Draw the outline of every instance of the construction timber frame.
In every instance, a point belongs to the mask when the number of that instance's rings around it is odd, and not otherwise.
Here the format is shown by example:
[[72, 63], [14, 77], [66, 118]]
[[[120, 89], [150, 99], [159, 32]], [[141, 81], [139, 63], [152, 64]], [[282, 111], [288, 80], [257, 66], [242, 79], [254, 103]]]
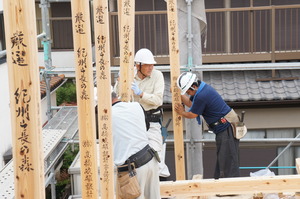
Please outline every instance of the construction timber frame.
[[[37, 94], [39, 89], [36, 83], [38, 78], [38, 69], [36, 61], [36, 43], [32, 40], [34, 32], [28, 31], [31, 26], [34, 31], [36, 26], [33, 22], [33, 3], [26, 5], [20, 0], [5, 0], [5, 6], [8, 10], [9, 3], [14, 2], [18, 5], [24, 5], [14, 14], [20, 18], [24, 12], [29, 21], [23, 24], [21, 22], [22, 27], [10, 30], [8, 24], [14, 25], [15, 23], [6, 23], [6, 29], [11, 31], [7, 33], [19, 33], [24, 39], [24, 43], [17, 42], [22, 49], [28, 50], [23, 60], [14, 60], [15, 56], [19, 49], [8, 49], [10, 65], [19, 65], [14, 68], [23, 67], [22, 72], [23, 76], [19, 75], [19, 71], [10, 70], [11, 80], [16, 79], [16, 83], [10, 82], [15, 91], [19, 91], [18, 82], [23, 86], [23, 82], [22, 78], [26, 77], [28, 81], [25, 88], [21, 87], [23, 92], [22, 95], [18, 95], [23, 101], [22, 107], [11, 107], [16, 110], [20, 108], [31, 113], [23, 114], [24, 118], [28, 120], [28, 130], [27, 132], [31, 139], [30, 146], [26, 145], [25, 149], [17, 143], [14, 147], [19, 147], [21, 155], [31, 152], [32, 164], [27, 164], [27, 171], [20, 163], [24, 162], [23, 157], [16, 155], [14, 156], [15, 168], [15, 198], [28, 198], [39, 199], [44, 198], [43, 176], [44, 172], [43, 165], [40, 157], [41, 153], [40, 134], [41, 128], [39, 120], [39, 112], [40, 102]], [[218, 179], [190, 180], [178, 180], [174, 182], [161, 182], [161, 197], [174, 197], [187, 198], [197, 196], [205, 196], [219, 194], [234, 194], [288, 192], [300, 192], [300, 175], [286, 175], [285, 176], [263, 177], [242, 177]], [[81, 111], [79, 111], [80, 117], [82, 135], [80, 143], [83, 148], [87, 148], [82, 152], [82, 159], [86, 164], [80, 167], [88, 171], [86, 178], [81, 178], [86, 181], [83, 184], [85, 188], [84, 193], [84, 198], [98, 198], [97, 181], [97, 172], [96, 163], [91, 160], [96, 155], [95, 146], [95, 124], [93, 112], [92, 101], [93, 92], [91, 80], [92, 79], [91, 70], [86, 70], [85, 78], [89, 80], [87, 84], [79, 89], [81, 92], [77, 95], [83, 100], [78, 105]], [[87, 22], [89, 17], [83, 19], [81, 13], [88, 13], [88, 6], [84, 4], [78, 4], [83, 2], [76, 0], [73, 7], [74, 33], [80, 34], [75, 40], [77, 43], [77, 64], [87, 63], [86, 68], [91, 67], [90, 46], [90, 38], [81, 37], [83, 32], [88, 32], [90, 24], [84, 26], [83, 22]], [[25, 126], [18, 126], [20, 123], [20, 116], [15, 113], [12, 116], [15, 125], [14, 132], [17, 136], [18, 133], [22, 134]], [[85, 68], [79, 68], [78, 74], [78, 80], [83, 79], [83, 74], [79, 76]], [[300, 159], [296, 159], [296, 166], [298, 174], [300, 171]], [[11, 92], [11, 99], [17, 100], [15, 95], [19, 94]], [[109, 176], [112, 176], [113, 168], [107, 170]], [[108, 189], [112, 190], [113, 184], [107, 184]], [[170, 0], [168, 2], [174, 5], [174, 1]], [[12, 46], [16, 48], [15, 44], [6, 46]], [[29, 115], [32, 122], [29, 123]], [[181, 178], [185, 178], [183, 172]], [[14, 136], [16, 142], [18, 137]], [[23, 20], [28, 20], [25, 16]], [[8, 38], [12, 34], [7, 34]], [[106, 92], [110, 89], [106, 87]], [[109, 167], [114, 167], [111, 163]], [[17, 102], [11, 106], [18, 104]], [[13, 17], [6, 17], [8, 19]], [[18, 32], [20, 30], [25, 32]], [[28, 188], [26, 191], [22, 190]], [[24, 60], [29, 62], [23, 62]], [[28, 146], [31, 150], [29, 151]], [[176, 35], [171, 36], [176, 37]]]

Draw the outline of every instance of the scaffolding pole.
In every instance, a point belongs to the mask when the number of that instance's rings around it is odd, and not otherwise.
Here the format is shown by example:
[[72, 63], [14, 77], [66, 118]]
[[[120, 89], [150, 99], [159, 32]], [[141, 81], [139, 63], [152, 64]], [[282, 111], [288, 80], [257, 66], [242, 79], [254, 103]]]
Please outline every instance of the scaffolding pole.
[[192, 4], [193, 0], [186, 0], [187, 6], [187, 17], [188, 31], [187, 35], [188, 47], [187, 46], [188, 54], [188, 63], [187, 65], [189, 69], [190, 72], [193, 65], [193, 47], [192, 42], [193, 38], [192, 29]]
[[46, 87], [47, 110], [46, 114], [48, 119], [48, 122], [53, 116], [53, 115], [51, 107], [51, 94], [50, 92], [51, 86], [50, 84], [51, 76], [48, 72], [54, 68], [52, 68], [51, 47], [51, 37], [50, 28], [49, 9], [50, 5], [49, 0], [41, 0], [40, 5], [42, 16], [42, 25], [43, 33], [45, 34], [42, 38], [42, 43], [44, 51], [44, 60], [45, 68], [42, 74], [43, 78], [45, 79]]

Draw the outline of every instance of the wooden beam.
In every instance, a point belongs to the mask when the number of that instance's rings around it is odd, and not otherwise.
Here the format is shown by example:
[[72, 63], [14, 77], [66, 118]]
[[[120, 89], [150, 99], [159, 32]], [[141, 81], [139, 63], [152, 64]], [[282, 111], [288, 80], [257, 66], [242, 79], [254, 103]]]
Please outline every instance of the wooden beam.
[[92, 56], [91, 35], [89, 5], [89, 1], [77, 0], [71, 0], [72, 13], [73, 35], [74, 42], [75, 60], [76, 84], [78, 111], [78, 121], [79, 135], [80, 155], [82, 198], [84, 199], [98, 199], [98, 169], [96, 147], [96, 137], [95, 114], [94, 90], [93, 81]]
[[284, 175], [280, 176], [252, 177], [247, 177], [227, 178], [216, 180], [212, 179], [196, 180], [192, 180], [169, 182], [160, 182], [161, 192], [161, 197], [188, 196], [204, 196], [220, 194], [245, 194], [268, 193], [291, 192], [295, 192], [299, 191], [300, 187], [300, 175]]
[[131, 84], [133, 80], [134, 72], [134, 34], [135, 28], [134, 24], [135, 18], [135, 0], [129, 0], [123, 1], [119, 0], [118, 8], [122, 8], [120, 17], [119, 22], [121, 21], [120, 30], [120, 68], [120, 79], [119, 84], [120, 82], [119, 94], [122, 101], [131, 101], [133, 97], [132, 95]]
[[34, 1], [12, 0], [4, 0], [4, 13], [7, 57], [9, 81], [12, 134], [14, 178], [14, 189], [15, 193], [14, 198], [19, 199], [24, 198], [41, 199], [45, 198], [43, 149], [42, 144], [42, 129], [40, 116], [41, 106], [40, 98], [39, 69], [37, 61], [37, 46], [36, 17]]
[[[173, 110], [176, 104], [181, 104], [181, 98], [180, 91], [176, 84], [177, 79], [180, 74], [179, 50], [178, 32], [177, 13], [177, 0], [168, 0], [167, 3], [168, 22], [169, 44], [170, 59], [171, 73], [170, 72], [171, 78], [172, 102], [172, 106]], [[173, 122], [174, 138], [175, 154], [176, 176], [176, 180], [183, 180], [186, 178], [185, 171], [184, 153], [183, 130], [183, 119], [180, 115], [173, 111], [172, 110]]]
[[93, 8], [94, 6], [94, 22], [95, 32], [96, 66], [97, 92], [98, 106], [98, 119], [99, 127], [98, 134], [99, 140], [100, 162], [100, 179], [101, 199], [109, 199], [114, 198], [114, 174], [113, 151], [112, 131], [111, 114], [111, 87], [110, 64], [109, 30], [108, 9], [108, 4], [107, 0], [100, 0], [98, 1], [94, 1]]

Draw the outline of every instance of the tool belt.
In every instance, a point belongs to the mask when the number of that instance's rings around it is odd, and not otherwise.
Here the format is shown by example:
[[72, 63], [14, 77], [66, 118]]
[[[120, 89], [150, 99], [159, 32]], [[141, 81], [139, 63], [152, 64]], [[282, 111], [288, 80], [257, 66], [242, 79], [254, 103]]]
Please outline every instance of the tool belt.
[[135, 154], [129, 157], [123, 165], [117, 167], [118, 171], [118, 172], [122, 172], [127, 171], [131, 168], [127, 166], [130, 164], [132, 169], [134, 168], [138, 168], [144, 165], [150, 161], [153, 157], [155, 155], [155, 151], [148, 145], [147, 144], [144, 148]]
[[221, 124], [224, 124], [228, 122], [226, 118], [224, 117], [221, 118], [217, 121], [213, 123], [209, 124], [210, 129], [211, 128], [215, 128], [213, 127], [217, 126]]
[[156, 108], [158, 109], [153, 109], [146, 111], [145, 110], [145, 115], [148, 122], [160, 122], [160, 121], [162, 117], [162, 108], [160, 107]]
[[128, 169], [128, 171], [124, 172], [120, 172], [118, 171], [116, 187], [117, 188], [118, 198], [123, 199], [134, 199], [140, 196], [141, 194], [141, 190], [137, 177], [136, 171], [134, 167], [133, 163], [130, 163], [128, 158], [127, 163], [127, 165], [119, 167], [127, 167]]
[[236, 139], [240, 139], [244, 137], [245, 136], [247, 132], [247, 128], [243, 121], [243, 118], [240, 122], [240, 119], [238, 115], [237, 115], [233, 109], [231, 109], [231, 111], [217, 121], [211, 124], [209, 124], [209, 127], [212, 128], [218, 125], [227, 123], [228, 122], [231, 124], [233, 132], [233, 134]]
[[228, 114], [224, 116], [231, 124], [233, 130], [233, 134], [236, 139], [240, 139], [244, 137], [245, 136], [247, 132], [247, 128], [244, 122], [244, 113], [242, 113], [242, 118], [241, 118], [237, 115], [233, 109], [228, 113]]

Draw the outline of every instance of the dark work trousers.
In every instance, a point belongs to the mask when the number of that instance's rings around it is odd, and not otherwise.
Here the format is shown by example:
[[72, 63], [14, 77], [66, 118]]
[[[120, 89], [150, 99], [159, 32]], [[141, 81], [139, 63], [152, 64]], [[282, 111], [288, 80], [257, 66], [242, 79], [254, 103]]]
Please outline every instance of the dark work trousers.
[[240, 176], [239, 165], [239, 140], [234, 138], [232, 128], [230, 125], [227, 129], [222, 132], [217, 133], [216, 136], [217, 155], [217, 159], [214, 177], [216, 179], [228, 177], [238, 177]]

